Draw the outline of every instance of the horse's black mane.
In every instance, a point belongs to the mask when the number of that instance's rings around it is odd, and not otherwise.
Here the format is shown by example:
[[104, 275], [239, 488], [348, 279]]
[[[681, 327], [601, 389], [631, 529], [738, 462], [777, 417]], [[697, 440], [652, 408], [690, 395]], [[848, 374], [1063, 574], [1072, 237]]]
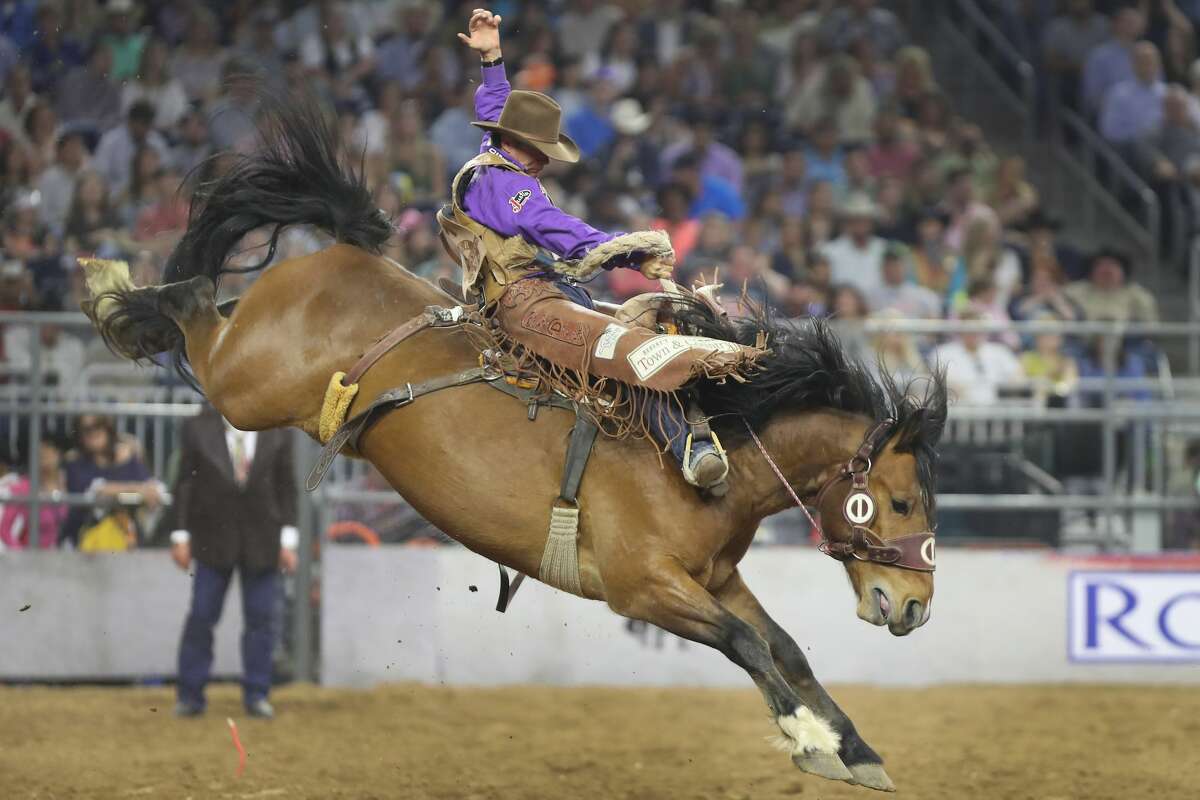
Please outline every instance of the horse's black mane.
[[[734, 441], [745, 435], [743, 419], [757, 430], [779, 411], [831, 409], [862, 415], [876, 421], [895, 420], [891, 437], [897, 451], [911, 453], [916, 459], [918, 480], [924, 492], [928, 512], [932, 515], [935, 491], [936, 447], [947, 417], [947, 397], [944, 375], [938, 371], [909, 385], [899, 385], [886, 369], [879, 369], [876, 377], [857, 356], [849, 355], [827, 321], [818, 318], [796, 322], [775, 318], [768, 308], [750, 304], [747, 316], [719, 318], [704, 303], [689, 303], [677, 312], [682, 332], [753, 345], [764, 335], [770, 352], [759, 360], [749, 382], [697, 380], [693, 388], [699, 403], [724, 441]], [[918, 397], [914, 390], [924, 384]]]

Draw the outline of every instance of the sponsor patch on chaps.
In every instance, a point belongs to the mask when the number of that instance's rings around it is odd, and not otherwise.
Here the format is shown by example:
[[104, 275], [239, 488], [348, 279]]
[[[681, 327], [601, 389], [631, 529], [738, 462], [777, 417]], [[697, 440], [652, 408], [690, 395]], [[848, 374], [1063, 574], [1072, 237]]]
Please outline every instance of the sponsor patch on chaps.
[[535, 310], [531, 310], [525, 314], [521, 321], [521, 325], [526, 329], [555, 339], [574, 346], [585, 346], [584, 326], [561, 319]]
[[597, 338], [594, 351], [594, 356], [599, 359], [611, 360], [614, 356], [618, 341], [626, 331], [624, 327], [615, 323], [609, 323], [603, 333]]
[[698, 336], [661, 335], [649, 339], [628, 354], [627, 359], [640, 380], [647, 380], [676, 358], [693, 349], [704, 350], [711, 352], [740, 353], [740, 346], [734, 343]]

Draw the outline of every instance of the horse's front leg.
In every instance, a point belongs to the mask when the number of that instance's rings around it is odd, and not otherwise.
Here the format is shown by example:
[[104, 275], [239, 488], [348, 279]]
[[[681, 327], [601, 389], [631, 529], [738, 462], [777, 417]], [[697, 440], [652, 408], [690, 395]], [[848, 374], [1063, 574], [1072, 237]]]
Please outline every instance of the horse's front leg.
[[840, 737], [839, 757], [849, 770], [855, 782], [867, 787], [884, 791], [894, 791], [895, 787], [882, 766], [882, 759], [859, 735], [854, 725], [815, 677], [805, 655], [790, 635], [769, 616], [744, 582], [739, 572], [735, 571], [714, 595], [730, 611], [752, 626], [767, 641], [775, 664], [804, 703], [830, 721]]
[[620, 614], [649, 622], [684, 638], [715, 648], [748, 673], [762, 693], [783, 735], [794, 762], [803, 770], [831, 779], [852, 781], [852, 776], [837, 754], [840, 743], [839, 735], [826, 719], [801, 700], [777, 667], [767, 642], [754, 627], [722, 605], [674, 559], [662, 558], [650, 564], [633, 579], [626, 575], [623, 588], [609, 586], [608, 604]]

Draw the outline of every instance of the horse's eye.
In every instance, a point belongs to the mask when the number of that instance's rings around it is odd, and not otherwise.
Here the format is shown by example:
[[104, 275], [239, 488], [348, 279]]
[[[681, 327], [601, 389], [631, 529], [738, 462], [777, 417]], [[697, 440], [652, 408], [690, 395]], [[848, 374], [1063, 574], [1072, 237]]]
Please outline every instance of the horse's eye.
[[910, 505], [908, 502], [896, 499], [893, 499], [891, 504], [894, 512], [902, 516], [907, 516], [910, 511]]

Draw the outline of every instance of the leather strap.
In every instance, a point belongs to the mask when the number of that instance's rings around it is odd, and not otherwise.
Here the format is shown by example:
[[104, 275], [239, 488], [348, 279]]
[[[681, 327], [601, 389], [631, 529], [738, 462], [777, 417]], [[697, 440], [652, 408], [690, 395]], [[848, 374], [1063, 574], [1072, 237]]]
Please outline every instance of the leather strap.
[[349, 386], [357, 383], [370, 367], [404, 340], [428, 327], [447, 327], [457, 325], [463, 320], [467, 308], [458, 306], [448, 309], [437, 306], [428, 306], [421, 314], [406, 321], [379, 340], [368, 350], [359, 359], [346, 374], [342, 381], [343, 385]]
[[597, 425], [577, 412], [576, 421], [569, 440], [560, 491], [559, 500], [575, 505], [580, 484], [599, 429]]
[[313, 491], [318, 487], [337, 454], [347, 445], [357, 450], [360, 438], [384, 413], [410, 404], [418, 397], [445, 389], [484, 381], [484, 369], [477, 366], [456, 373], [441, 376], [421, 382], [391, 389], [378, 395], [365, 410], [343, 424], [324, 446], [318, 459], [306, 481], [306, 490]]

